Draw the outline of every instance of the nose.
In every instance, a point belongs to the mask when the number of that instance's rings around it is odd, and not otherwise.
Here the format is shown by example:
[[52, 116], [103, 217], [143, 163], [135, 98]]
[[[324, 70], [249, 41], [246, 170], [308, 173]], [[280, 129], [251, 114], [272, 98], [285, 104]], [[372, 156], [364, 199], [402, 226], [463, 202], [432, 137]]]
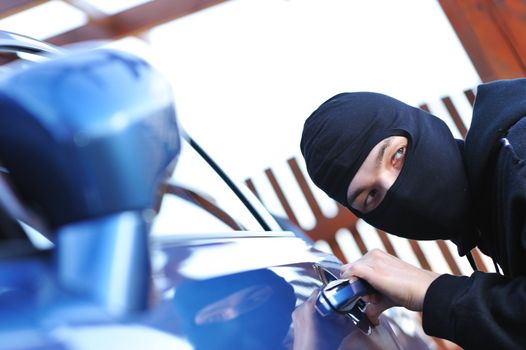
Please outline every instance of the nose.
[[379, 194], [381, 199], [379, 202], [381, 202], [385, 196], [387, 192], [392, 186], [398, 177], [400, 170], [398, 170], [394, 168], [390, 169], [385, 169], [381, 171], [378, 177], [378, 182], [380, 190]]

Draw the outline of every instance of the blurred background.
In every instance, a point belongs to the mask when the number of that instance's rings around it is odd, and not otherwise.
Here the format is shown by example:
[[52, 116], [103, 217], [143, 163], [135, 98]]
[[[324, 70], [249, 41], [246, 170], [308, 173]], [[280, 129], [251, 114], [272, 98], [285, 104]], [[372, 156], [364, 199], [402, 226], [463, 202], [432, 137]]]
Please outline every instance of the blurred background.
[[[455, 247], [446, 242], [418, 242], [389, 237], [357, 219], [344, 212], [306, 179], [299, 148], [299, 142], [304, 121], [315, 108], [332, 95], [344, 91], [375, 91], [387, 94], [431, 112], [444, 120], [457, 138], [463, 138], [469, 125], [477, 85], [482, 82], [525, 76], [526, 68], [525, 23], [526, 3], [518, 0], [367, 0], [81, 0], [9, 0], [0, 2], [0, 29], [30, 36], [63, 46], [86, 41], [111, 41], [113, 45], [142, 55], [170, 78], [173, 84], [178, 117], [182, 125], [238, 183], [244, 183], [277, 215], [287, 218], [314, 238], [323, 249], [333, 250], [342, 260], [377, 246], [425, 268], [454, 273], [471, 273], [467, 262], [456, 257]], [[478, 253], [474, 256], [483, 271], [492, 269], [486, 258]]]
[[[0, 29], [16, 32], [62, 45], [89, 40], [120, 40], [121, 47], [140, 52], [154, 62], [173, 82], [178, 115], [182, 123], [222, 165], [229, 174], [241, 180], [258, 174], [267, 168], [299, 154], [299, 141], [304, 120], [319, 104], [334, 94], [344, 91], [367, 90], [386, 93], [412, 104], [432, 103], [447, 95], [455, 97], [464, 90], [475, 87], [481, 79], [439, 2], [435, 0], [372, 0], [366, 1], [344, 0], [237, 0], [229, 1], [207, 0], [62, 0], [12, 0], [0, 2]], [[467, 108], [461, 99], [458, 107]], [[469, 118], [469, 110], [463, 116]]]

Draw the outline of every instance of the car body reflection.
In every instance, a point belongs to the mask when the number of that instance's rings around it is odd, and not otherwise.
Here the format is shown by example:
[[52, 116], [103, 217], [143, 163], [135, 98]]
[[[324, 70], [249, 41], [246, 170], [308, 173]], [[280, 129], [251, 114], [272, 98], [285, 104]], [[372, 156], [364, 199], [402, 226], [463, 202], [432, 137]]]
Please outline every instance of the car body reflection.
[[[386, 314], [367, 336], [344, 314], [321, 318], [313, 306], [317, 291], [337, 275], [341, 262], [333, 255], [316, 249], [310, 239], [282, 219], [278, 220], [245, 188], [234, 183], [195, 141], [178, 126], [170, 84], [162, 75], [141, 58], [109, 48], [90, 48], [85, 51], [63, 52], [27, 66], [13, 64], [9, 75], [0, 77], [0, 103], [3, 113], [0, 119], [0, 181], [13, 195], [7, 200], [4, 192], [0, 192], [0, 237], [6, 237], [0, 244], [0, 348], [5, 349], [286, 349], [400, 349], [428, 349], [430, 342], [418, 332], [408, 333], [396, 318]], [[53, 242], [45, 248], [34, 247], [29, 241], [9, 239], [19, 220]], [[13, 50], [17, 37], [0, 31], [0, 38], [11, 39], [4, 49]], [[406, 318], [404, 322], [417, 326], [416, 321]], [[45, 50], [45, 45], [33, 49]]]

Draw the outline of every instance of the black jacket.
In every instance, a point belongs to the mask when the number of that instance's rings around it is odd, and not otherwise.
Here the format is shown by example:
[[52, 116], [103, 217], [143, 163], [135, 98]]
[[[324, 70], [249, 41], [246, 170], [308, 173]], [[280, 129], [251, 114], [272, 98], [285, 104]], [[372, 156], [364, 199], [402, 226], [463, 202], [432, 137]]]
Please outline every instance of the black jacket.
[[423, 315], [424, 330], [431, 335], [448, 339], [467, 349], [526, 349], [526, 78], [482, 84], [478, 89], [471, 127], [466, 138], [464, 156], [474, 200], [478, 233], [476, 237], [465, 237], [458, 243], [460, 252], [469, 251], [475, 244], [486, 254], [492, 257], [502, 269], [503, 274], [476, 272], [469, 277], [462, 276], [442, 275], [431, 284], [425, 297]]

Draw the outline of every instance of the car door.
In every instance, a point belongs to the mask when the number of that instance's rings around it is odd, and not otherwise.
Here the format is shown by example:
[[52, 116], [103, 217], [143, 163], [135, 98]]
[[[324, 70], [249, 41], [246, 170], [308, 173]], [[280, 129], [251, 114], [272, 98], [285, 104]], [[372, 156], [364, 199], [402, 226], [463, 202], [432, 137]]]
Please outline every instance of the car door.
[[[398, 324], [395, 316], [383, 316], [379, 325], [373, 327], [363, 314], [334, 314], [322, 317], [315, 307], [319, 292], [329, 282], [337, 278], [341, 262], [333, 255], [315, 248], [312, 241], [297, 232], [285, 231], [275, 227], [278, 222], [269, 222], [267, 230], [208, 162], [188, 142], [184, 142], [177, 169], [169, 182], [152, 229], [152, 262], [158, 312], [166, 316], [157, 318], [156, 326], [187, 338], [198, 349], [397, 349], [401, 348], [426, 349], [432, 346], [428, 338], [415, 331], [404, 332], [407, 322], [416, 323], [414, 319], [406, 318], [404, 328]], [[266, 210], [259, 204], [254, 204], [255, 199], [249, 196], [244, 199], [251, 202], [259, 212]], [[263, 217], [272, 221], [272, 215], [267, 212]]]

